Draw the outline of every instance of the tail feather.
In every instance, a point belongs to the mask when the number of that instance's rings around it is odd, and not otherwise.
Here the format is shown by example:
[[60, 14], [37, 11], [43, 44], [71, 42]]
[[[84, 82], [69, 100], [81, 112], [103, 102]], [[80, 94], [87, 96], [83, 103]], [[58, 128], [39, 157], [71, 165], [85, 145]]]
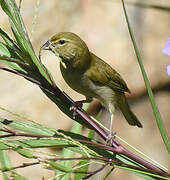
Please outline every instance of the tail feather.
[[137, 118], [135, 114], [132, 112], [128, 103], [124, 94], [122, 92], [122, 95], [118, 98], [120, 98], [118, 102], [118, 106], [121, 111], [123, 114], [128, 123], [133, 126], [137, 126], [141, 128], [143, 127], [141, 123]]

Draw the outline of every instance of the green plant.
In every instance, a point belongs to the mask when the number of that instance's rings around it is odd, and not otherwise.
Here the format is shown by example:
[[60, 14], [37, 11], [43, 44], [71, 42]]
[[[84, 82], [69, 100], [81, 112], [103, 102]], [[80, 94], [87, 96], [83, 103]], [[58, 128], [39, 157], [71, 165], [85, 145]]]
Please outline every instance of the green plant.
[[[11, 28], [15, 39], [10, 38], [8, 34], [1, 29], [0, 30], [0, 34], [4, 41], [5, 42], [0, 42], [0, 60], [8, 65], [11, 68], [0, 67], [0, 69], [16, 74], [23, 77], [27, 80], [39, 86], [42, 91], [68, 116], [79, 123], [74, 125], [72, 132], [67, 132], [45, 127], [34, 122], [27, 121], [25, 122], [0, 118], [0, 149], [1, 171], [3, 174], [4, 179], [10, 179], [11, 177], [15, 179], [27, 179], [17, 173], [16, 169], [31, 166], [38, 164], [42, 164], [43, 168], [47, 168], [57, 173], [54, 179], [70, 179], [71, 174], [75, 174], [74, 179], [86, 179], [103, 170], [106, 166], [110, 166], [110, 170], [104, 178], [105, 178], [116, 168], [124, 169], [132, 172], [147, 179], [168, 179], [169, 175], [166, 169], [158, 167], [125, 149], [117, 140], [113, 139], [109, 145], [103, 144], [94, 140], [93, 139], [93, 133], [90, 133], [88, 138], [79, 134], [83, 125], [99, 134], [106, 142], [108, 134], [99, 124], [89, 117], [87, 113], [82, 108], [78, 107], [76, 110], [77, 116], [73, 119], [73, 112], [70, 111], [70, 107], [74, 106], [75, 102], [67, 95], [58, 88], [48, 70], [36, 56], [25, 27], [18, 7], [14, 0], [1, 0], [0, 3], [3, 10], [9, 17]], [[8, 156], [8, 150], [12, 150], [25, 157], [34, 161], [30, 163], [26, 163], [13, 167]], [[41, 157], [33, 152], [38, 151], [37, 148], [45, 148], [43, 147], [63, 148], [63, 152], [61, 157], [56, 156], [56, 154], [44, 154], [41, 152]], [[99, 163], [101, 167], [95, 171], [91, 172], [88, 168], [91, 163]], [[74, 157], [77, 152], [81, 157]], [[9, 137], [15, 137], [15, 139], [9, 139]]]

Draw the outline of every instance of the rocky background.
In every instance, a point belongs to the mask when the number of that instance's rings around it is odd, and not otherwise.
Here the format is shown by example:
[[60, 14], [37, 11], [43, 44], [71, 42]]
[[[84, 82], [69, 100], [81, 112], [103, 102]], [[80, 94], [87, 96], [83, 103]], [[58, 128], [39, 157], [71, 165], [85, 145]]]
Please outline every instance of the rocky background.
[[[119, 72], [127, 83], [132, 94], [128, 95], [133, 110], [143, 124], [144, 128], [130, 127], [125, 121], [121, 113], [117, 111], [114, 121], [114, 128], [119, 136], [146, 154], [166, 167], [168, 167], [168, 154], [165, 148], [159, 132], [156, 123], [148, 97], [146, 93], [146, 89], [130, 38], [121, 5], [119, 1], [111, 0], [52, 0], [48, 1], [44, 0], [23, 0], [21, 12], [26, 26], [37, 54], [41, 45], [47, 41], [53, 34], [63, 31], [71, 31], [81, 36], [88, 45], [90, 50], [107, 62]], [[161, 52], [170, 34], [170, 12], [161, 10], [144, 8], [128, 5], [127, 8], [129, 16], [148, 77], [155, 94], [156, 101], [168, 132], [170, 132], [170, 78], [166, 72], [166, 67], [170, 62], [170, 58]], [[68, 130], [71, 128], [73, 121], [64, 115], [42, 92], [39, 88], [20, 77], [10, 74], [6, 72], [0, 71], [0, 106], [14, 112], [24, 116], [48, 127], [57, 128]], [[54, 77], [57, 84], [62, 89], [75, 100], [80, 100], [84, 97], [78, 94], [69, 88], [62, 79], [56, 57], [51, 52], [42, 52], [43, 63], [47, 66]], [[54, 176], [49, 170], [42, 170], [40, 166], [36, 166], [33, 168], [27, 168], [19, 169], [18, 172], [32, 180], [40, 180], [43, 175], [47, 179]], [[142, 179], [133, 174], [123, 170], [115, 169], [110, 179], [122, 180], [126, 178], [128, 180], [138, 180]], [[2, 28], [11, 34], [7, 17], [0, 8], [0, 23]], [[11, 152], [12, 161], [14, 165], [25, 161], [25, 159]], [[151, 0], [146, 3], [152, 3], [163, 6], [170, 6], [170, 2], [166, 0], [161, 1], [157, 0], [151, 1]], [[4, 111], [0, 110], [0, 117], [13, 118], [13, 116]], [[95, 179], [100, 179], [100, 175]], [[109, 120], [109, 117], [104, 118]], [[5, 64], [0, 63], [1, 66]], [[35, 18], [35, 24], [33, 23]]]

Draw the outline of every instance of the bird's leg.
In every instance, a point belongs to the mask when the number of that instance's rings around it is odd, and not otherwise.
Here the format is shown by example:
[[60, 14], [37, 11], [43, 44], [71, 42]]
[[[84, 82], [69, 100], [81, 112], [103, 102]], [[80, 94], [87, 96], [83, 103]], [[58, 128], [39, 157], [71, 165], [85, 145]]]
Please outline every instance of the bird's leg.
[[112, 136], [113, 138], [116, 133], [113, 129], [113, 123], [114, 115], [111, 111], [110, 114], [110, 133]]
[[89, 103], [93, 100], [92, 99], [91, 97], [86, 97], [86, 99], [85, 100], [77, 101], [76, 101], [74, 105], [70, 107], [70, 111], [73, 111], [73, 119], [75, 119], [76, 114], [77, 116], [76, 109], [79, 107], [81, 107], [82, 109], [83, 103]]
[[113, 129], [113, 121], [114, 117], [113, 110], [112, 112], [109, 108], [110, 116], [110, 131], [106, 141], [108, 143], [106, 144], [111, 144], [112, 138], [114, 138], [114, 137], [116, 133]]
[[112, 112], [110, 112], [110, 133], [112, 136], [113, 132], [113, 126], [112, 128], [113, 124], [113, 120], [114, 116]]

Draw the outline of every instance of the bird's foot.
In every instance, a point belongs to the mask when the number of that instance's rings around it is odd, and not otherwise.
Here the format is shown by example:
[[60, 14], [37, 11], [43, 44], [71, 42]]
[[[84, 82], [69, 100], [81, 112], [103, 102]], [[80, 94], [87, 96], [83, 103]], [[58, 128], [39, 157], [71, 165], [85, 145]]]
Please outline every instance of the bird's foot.
[[73, 111], [73, 118], [74, 120], [77, 114], [76, 109], [77, 111], [77, 107], [73, 106], [71, 106], [70, 109], [70, 111]]
[[73, 119], [75, 119], [78, 114], [76, 111], [78, 107], [76, 106], [71, 106], [70, 109], [71, 112], [72, 110], [73, 114]]
[[112, 146], [113, 140], [114, 139], [115, 139], [116, 132], [114, 131], [110, 131], [107, 137], [106, 141], [106, 145], [111, 146]]
[[80, 100], [82, 101], [76, 101], [74, 106], [78, 108], [79, 106], [81, 109], [85, 100]]
[[76, 101], [75, 104], [70, 107], [70, 111], [73, 111], [73, 118], [74, 120], [77, 115], [77, 112], [75, 111], [79, 108], [78, 107], [82, 108], [83, 104], [83, 101]]

